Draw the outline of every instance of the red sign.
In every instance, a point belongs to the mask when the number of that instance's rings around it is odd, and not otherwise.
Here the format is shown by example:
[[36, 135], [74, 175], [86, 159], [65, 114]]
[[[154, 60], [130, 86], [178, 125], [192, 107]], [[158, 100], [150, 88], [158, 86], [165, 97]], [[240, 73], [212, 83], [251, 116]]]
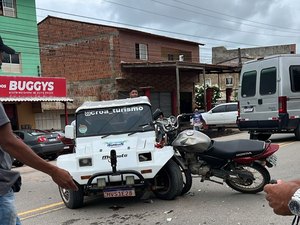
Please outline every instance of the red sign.
[[66, 78], [46, 77], [33, 77], [11, 76], [0, 76], [0, 97], [66, 97]]

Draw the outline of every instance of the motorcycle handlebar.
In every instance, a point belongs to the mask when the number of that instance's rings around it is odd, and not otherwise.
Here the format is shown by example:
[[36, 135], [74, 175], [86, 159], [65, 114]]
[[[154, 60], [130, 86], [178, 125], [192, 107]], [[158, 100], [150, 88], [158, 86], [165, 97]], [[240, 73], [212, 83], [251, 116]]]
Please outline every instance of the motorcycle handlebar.
[[[179, 121], [181, 117], [189, 116], [189, 117], [193, 116], [193, 113], [185, 113], [177, 115], [176, 120], [176, 122], [172, 124], [168, 123], [167, 125], [162, 121], [157, 120], [156, 123], [160, 124], [163, 129], [166, 133], [172, 131], [173, 131], [179, 128]], [[169, 125], [171, 125], [171, 129], [168, 129], [165, 127]], [[175, 125], [176, 123], [176, 127]]]

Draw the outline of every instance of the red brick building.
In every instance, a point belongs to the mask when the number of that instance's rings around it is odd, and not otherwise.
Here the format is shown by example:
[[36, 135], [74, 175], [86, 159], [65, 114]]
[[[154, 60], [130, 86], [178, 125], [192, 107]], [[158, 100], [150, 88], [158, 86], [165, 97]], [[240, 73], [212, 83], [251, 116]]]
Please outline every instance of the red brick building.
[[[202, 72], [203, 68], [200, 63], [199, 52], [199, 43], [171, 38], [129, 29], [95, 24], [48, 16], [42, 21], [38, 25], [41, 54], [42, 76], [57, 77], [65, 77], [67, 81], [68, 96], [74, 99], [73, 108], [77, 108], [85, 100], [103, 100], [128, 97], [128, 90], [132, 87], [140, 88], [140, 93], [149, 96], [154, 108], [160, 107], [168, 114], [182, 112], [191, 112], [193, 107], [194, 84], [199, 82], [199, 76]], [[55, 109], [55, 105], [44, 105], [45, 110]]]

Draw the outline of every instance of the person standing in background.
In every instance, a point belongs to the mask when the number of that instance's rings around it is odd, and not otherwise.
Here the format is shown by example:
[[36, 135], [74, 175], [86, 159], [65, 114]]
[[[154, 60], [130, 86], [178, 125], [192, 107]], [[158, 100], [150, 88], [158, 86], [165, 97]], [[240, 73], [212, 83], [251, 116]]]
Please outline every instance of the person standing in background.
[[200, 131], [200, 130], [202, 127], [202, 123], [203, 119], [201, 114], [199, 110], [196, 108], [192, 117], [192, 121], [193, 129], [199, 131]]
[[139, 93], [137, 88], [131, 88], [129, 92], [129, 96], [130, 98], [134, 98], [139, 96]]

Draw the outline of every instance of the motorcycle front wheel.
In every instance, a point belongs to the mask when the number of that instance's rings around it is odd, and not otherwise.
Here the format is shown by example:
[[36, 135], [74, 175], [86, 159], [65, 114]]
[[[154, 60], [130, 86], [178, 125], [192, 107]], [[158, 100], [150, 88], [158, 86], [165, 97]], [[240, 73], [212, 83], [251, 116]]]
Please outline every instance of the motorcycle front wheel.
[[190, 191], [190, 190], [192, 186], [192, 177], [190, 169], [184, 169], [181, 167], [180, 166], [181, 173], [182, 171], [183, 183], [183, 188], [180, 195], [183, 195]]
[[263, 166], [257, 163], [254, 163], [250, 165], [240, 165], [233, 170], [230, 171], [234, 173], [237, 174], [229, 178], [225, 181], [228, 186], [237, 191], [244, 193], [254, 194], [263, 191], [264, 186], [270, 182], [270, 175], [267, 169]]

